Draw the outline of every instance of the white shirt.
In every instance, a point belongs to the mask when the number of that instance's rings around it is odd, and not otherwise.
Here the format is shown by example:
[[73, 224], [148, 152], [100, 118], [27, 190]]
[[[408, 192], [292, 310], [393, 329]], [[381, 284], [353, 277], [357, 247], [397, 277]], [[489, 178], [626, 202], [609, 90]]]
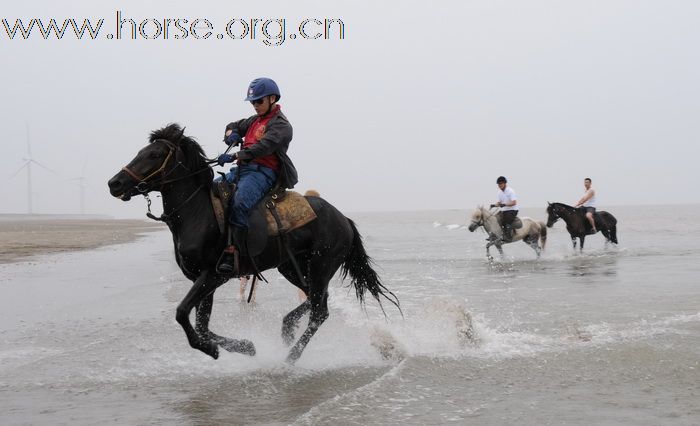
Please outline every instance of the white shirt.
[[[509, 203], [517, 200], [517, 196], [514, 190], [510, 187], [506, 187], [505, 189], [501, 191], [499, 189], [498, 198], [500, 203]], [[518, 208], [517, 203], [516, 205], [503, 207], [500, 208], [501, 211], [509, 211], [513, 210], [517, 212]]]
[[[581, 205], [584, 207], [593, 207], [593, 208], [597, 207], [596, 197], [595, 194], [585, 202]], [[589, 188], [591, 189], [586, 190], [584, 194], [584, 196], [592, 192], [593, 192], [593, 188]]]

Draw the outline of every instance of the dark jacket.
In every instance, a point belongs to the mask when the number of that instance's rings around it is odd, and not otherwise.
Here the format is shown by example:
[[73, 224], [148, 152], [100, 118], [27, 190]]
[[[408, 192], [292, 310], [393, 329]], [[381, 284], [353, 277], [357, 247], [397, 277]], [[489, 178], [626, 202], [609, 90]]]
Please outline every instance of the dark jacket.
[[[238, 158], [245, 162], [274, 153], [280, 159], [280, 170], [278, 174], [278, 181], [282, 187], [292, 189], [298, 181], [298, 177], [296, 169], [287, 153], [288, 148], [291, 141], [293, 132], [292, 127], [285, 115], [279, 110], [274, 117], [270, 119], [266, 126], [266, 130], [264, 136], [256, 143], [239, 151]], [[226, 130], [230, 129], [244, 137], [253, 122], [259, 117], [255, 115], [248, 118], [230, 123], [226, 126]]]

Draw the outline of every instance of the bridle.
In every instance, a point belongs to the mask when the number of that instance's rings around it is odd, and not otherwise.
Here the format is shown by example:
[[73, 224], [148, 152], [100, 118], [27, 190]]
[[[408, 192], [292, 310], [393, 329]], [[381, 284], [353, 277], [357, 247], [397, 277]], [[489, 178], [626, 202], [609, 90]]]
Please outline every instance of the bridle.
[[[166, 172], [165, 170], [171, 158], [177, 159], [177, 154], [180, 150], [179, 146], [165, 139], [157, 139], [152, 142], [163, 142], [169, 149], [168, 153], [160, 167], [159, 167], [148, 175], [143, 177], [131, 170], [127, 165], [121, 169], [138, 182], [134, 187], [140, 193], [147, 193], [155, 189], [161, 190], [165, 184], [176, 182], [200, 173], [205, 170], [209, 169], [209, 167], [204, 168], [193, 173], [173, 179], [168, 180], [167, 177], [176, 171], [180, 167], [190, 171], [180, 160], [176, 165]], [[149, 180], [160, 173], [160, 178], [153, 181]], [[215, 160], [207, 160], [206, 163], [210, 164], [217, 161]]]
[[559, 207], [554, 204], [550, 204], [551, 212], [550, 214], [548, 210], [548, 224], [550, 223], [549, 221], [552, 216], [555, 218], [551, 221], [551, 225], [554, 225], [560, 218], [561, 220], [560, 212], [559, 214], [558, 209]]
[[[147, 202], [148, 211], [145, 215], [154, 220], [168, 223], [172, 221], [173, 215], [193, 199], [196, 194], [205, 186], [201, 185], [177, 207], [172, 210], [168, 214], [164, 213], [159, 217], [154, 216], [151, 212], [151, 200], [148, 193], [153, 190], [161, 190], [167, 184], [176, 182], [196, 175], [210, 169], [209, 165], [218, 162], [214, 159], [208, 159], [204, 162], [208, 165], [201, 169], [173, 179], [167, 178], [180, 167], [190, 172], [190, 169], [178, 160], [176, 165], [166, 172], [166, 167], [172, 158], [177, 159], [177, 153], [181, 151], [180, 147], [170, 141], [163, 139], [156, 139], [151, 143], [162, 142], [170, 149], [163, 162], [158, 168], [146, 176], [142, 177], [127, 166], [122, 167], [123, 171], [138, 182], [133, 188], [143, 195]], [[150, 179], [160, 174], [160, 178], [152, 181]]]
[[[481, 220], [477, 221], [472, 220], [472, 223], [476, 225], [476, 227], [484, 227], [485, 221], [485, 220], [490, 218], [495, 215], [495, 213], [491, 213], [490, 210], [486, 210], [485, 208], [481, 207]], [[484, 215], [484, 212], [485, 210], [488, 215], [485, 219]]]

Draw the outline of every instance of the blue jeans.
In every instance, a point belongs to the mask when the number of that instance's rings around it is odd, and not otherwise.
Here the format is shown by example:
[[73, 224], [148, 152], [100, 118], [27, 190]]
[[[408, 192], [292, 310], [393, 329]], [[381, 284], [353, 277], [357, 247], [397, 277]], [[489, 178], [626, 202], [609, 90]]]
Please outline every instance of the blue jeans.
[[[234, 167], [231, 167], [229, 172], [225, 174], [225, 178], [226, 180], [229, 184], [234, 183], [237, 173], [237, 166], [232, 166]], [[214, 180], [214, 182], [218, 182], [222, 181], [222, 178], [219, 174]]]
[[[269, 168], [253, 163], [238, 166], [239, 172], [238, 182], [236, 191], [232, 200], [230, 222], [235, 226], [243, 228], [248, 228], [248, 216], [251, 210], [265, 195], [274, 186], [277, 177], [275, 171]], [[231, 179], [235, 178], [235, 168], [232, 168], [230, 172], [225, 176], [229, 181], [229, 175], [232, 175]]]

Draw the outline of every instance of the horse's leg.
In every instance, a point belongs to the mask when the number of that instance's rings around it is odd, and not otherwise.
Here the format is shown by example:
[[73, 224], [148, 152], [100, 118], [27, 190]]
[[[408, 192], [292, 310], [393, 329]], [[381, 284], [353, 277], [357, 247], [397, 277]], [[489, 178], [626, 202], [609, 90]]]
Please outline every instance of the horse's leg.
[[324, 321], [329, 317], [328, 304], [328, 284], [331, 279], [342, 263], [345, 258], [345, 254], [339, 251], [336, 253], [325, 252], [323, 256], [320, 255], [312, 257], [309, 264], [308, 273], [310, 280], [307, 280], [309, 287], [307, 292], [309, 305], [311, 310], [307, 327], [305, 331], [299, 338], [290, 351], [287, 357], [287, 362], [294, 363], [301, 355], [310, 340]]
[[524, 239], [522, 240], [525, 242], [536, 252], [537, 258], [539, 258], [541, 254], [541, 249], [538, 243], [538, 236], [536, 235], [531, 235]]
[[503, 248], [502, 250], [502, 245], [500, 244], [496, 244], [497, 250], [498, 250], [501, 257], [505, 256], [504, 255]]
[[575, 251], [577, 246], [577, 242], [576, 238], [578, 237], [572, 236], [571, 238], [573, 246], [574, 251]]
[[606, 228], [602, 229], [599, 228], [600, 232], [604, 235], [605, 240], [604, 247], [607, 249], [609, 245], [610, 241], [610, 233], [609, 229]]
[[[311, 310], [311, 304], [307, 296], [307, 299], [294, 309], [291, 311], [284, 317], [282, 327], [282, 338], [284, 343], [288, 346], [292, 344], [294, 337], [294, 333], [300, 319], [306, 313]], [[300, 282], [299, 277], [290, 261], [278, 267], [278, 270], [288, 281], [303, 291], [308, 295], [309, 290], [304, 283]], [[300, 264], [308, 264], [308, 259], [306, 259]]]
[[220, 336], [209, 330], [209, 322], [212, 310], [214, 293], [211, 293], [202, 299], [196, 309], [196, 317], [195, 330], [200, 337], [204, 337], [210, 339], [215, 343], [230, 352], [236, 352], [249, 355], [255, 355], [256, 352], [253, 343], [246, 339], [238, 340]]
[[493, 258], [490, 254], [490, 246], [494, 243], [490, 242], [486, 245], [487, 259], [490, 261], [494, 260], [493, 259]]
[[214, 293], [211, 293], [202, 299], [202, 300], [196, 308], [195, 323], [195, 330], [200, 336], [204, 336], [209, 332], [208, 328], [212, 310], [213, 304], [213, 299]]
[[283, 320], [282, 331], [282, 337], [284, 344], [288, 346], [293, 343], [294, 335], [296, 329], [301, 318], [305, 314], [311, 310], [311, 302], [307, 299], [285, 316]]
[[584, 246], [585, 236], [581, 236], [579, 237], [580, 241], [580, 251], [582, 254]]
[[218, 345], [205, 335], [201, 335], [192, 327], [189, 317], [191, 311], [196, 306], [207, 296], [211, 294], [224, 280], [212, 276], [208, 271], [204, 271], [196, 280], [188, 293], [179, 305], [176, 311], [176, 321], [183, 327], [189, 343], [191, 347], [198, 349], [214, 358], [218, 358]]
[[286, 361], [293, 364], [301, 355], [310, 340], [324, 321], [329, 317], [327, 302], [328, 296], [326, 284], [321, 292], [316, 289], [312, 289], [309, 295], [309, 303], [311, 307], [311, 312], [307, 328], [297, 341], [288, 354]]

